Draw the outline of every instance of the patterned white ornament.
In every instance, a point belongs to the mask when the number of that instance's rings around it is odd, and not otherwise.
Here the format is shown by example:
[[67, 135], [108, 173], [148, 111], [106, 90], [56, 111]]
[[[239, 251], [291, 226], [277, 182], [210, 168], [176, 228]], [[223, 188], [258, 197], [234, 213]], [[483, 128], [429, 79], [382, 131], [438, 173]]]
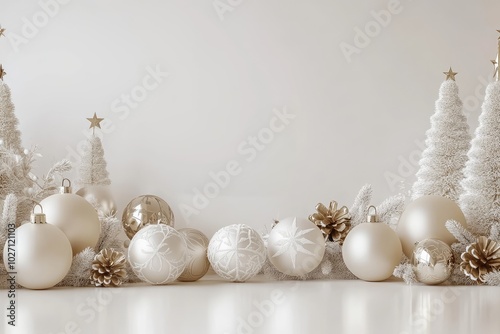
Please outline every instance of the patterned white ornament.
[[304, 218], [291, 217], [279, 221], [272, 230], [269, 235], [267, 243], [268, 258], [273, 265], [281, 272], [287, 275], [298, 276], [304, 275], [312, 271], [319, 265], [323, 258], [325, 250], [325, 241], [321, 231], [315, 224]]
[[259, 233], [248, 226], [244, 224], [234, 224], [225, 227], [216, 232], [210, 241], [208, 248], [208, 258], [214, 270], [220, 277], [237, 282], [243, 282], [255, 276], [261, 270], [266, 258], [266, 254], [265, 245]]
[[181, 274], [184, 270], [186, 266], [187, 246], [183, 236], [173, 228], [167, 225], [160, 224], [158, 225], [149, 225], [138, 231], [131, 240], [128, 250], [128, 260], [135, 274], [142, 280], [152, 284], [165, 284], [175, 281]]

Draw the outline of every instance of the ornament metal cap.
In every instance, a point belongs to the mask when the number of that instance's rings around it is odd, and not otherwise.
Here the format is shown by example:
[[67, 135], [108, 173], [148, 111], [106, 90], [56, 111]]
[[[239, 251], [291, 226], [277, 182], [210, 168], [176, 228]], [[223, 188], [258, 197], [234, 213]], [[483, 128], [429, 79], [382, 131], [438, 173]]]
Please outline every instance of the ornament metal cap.
[[[372, 205], [368, 207], [368, 211], [367, 222], [373, 223], [378, 222], [379, 222], [379, 216], [377, 215], [377, 211], [375, 206]], [[370, 214], [370, 211], [373, 207], [374, 214]]]
[[[62, 181], [62, 185], [59, 189], [59, 193], [64, 194], [68, 193], [72, 193], [71, 181], [69, 179], [65, 178]], [[68, 186], [65, 186], [64, 183], [66, 181], [68, 181]]]
[[[46, 224], [46, 216], [43, 212], [43, 207], [38, 203], [36, 203], [31, 214], [31, 223], [36, 224]], [[34, 213], [35, 209], [38, 205], [39, 206], [41, 211], [40, 213]]]

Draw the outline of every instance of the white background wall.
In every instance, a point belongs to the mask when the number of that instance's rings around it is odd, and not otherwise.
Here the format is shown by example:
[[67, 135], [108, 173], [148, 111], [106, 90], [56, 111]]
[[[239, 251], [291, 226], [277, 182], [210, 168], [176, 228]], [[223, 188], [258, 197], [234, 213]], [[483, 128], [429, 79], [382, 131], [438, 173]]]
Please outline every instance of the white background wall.
[[[458, 73], [457, 80], [472, 129], [476, 127], [486, 83], [490, 80], [493, 68], [489, 60], [496, 57], [500, 7], [499, 1], [432, 1], [416, 0], [386, 1], [311, 0], [303, 1], [267, 0], [219, 0], [231, 9], [221, 14], [216, 11], [212, 0], [133, 1], [129, 0], [60, 0], [24, 1], [0, 0], [0, 24], [7, 29], [7, 38], [0, 39], [0, 61], [8, 73], [4, 80], [10, 85], [25, 146], [38, 145], [44, 157], [37, 162], [36, 172], [41, 175], [54, 162], [68, 155], [74, 160], [79, 144], [89, 134], [87, 118], [95, 112], [107, 120], [103, 130], [103, 142], [114, 193], [121, 211], [129, 200], [140, 194], [151, 193], [164, 198], [175, 211], [177, 226], [194, 226], [210, 235], [220, 227], [234, 223], [246, 223], [260, 230], [271, 223], [273, 218], [313, 213], [316, 203], [336, 199], [340, 204], [350, 206], [359, 188], [366, 183], [373, 184], [375, 204], [401, 191], [395, 183], [399, 181], [409, 187], [413, 181], [418, 143], [423, 141], [445, 71], [451, 65]], [[210, 173], [224, 170], [229, 161], [237, 161], [240, 171], [217, 196], [195, 214], [182, 214], [181, 205], [194, 206], [195, 189], [202, 190], [211, 180]], [[242, 154], [237, 147], [250, 148], [249, 136], [263, 135], [276, 110], [285, 109], [296, 117], [252, 158], [249, 152]], [[169, 72], [155, 88], [140, 96], [142, 82], [148, 74], [148, 68]], [[377, 23], [374, 14], [390, 9], [394, 11], [384, 24]], [[132, 93], [141, 100], [129, 109], [121, 98]], [[359, 52], [346, 57], [341, 48], [349, 44]], [[359, 31], [371, 34], [363, 40]]]

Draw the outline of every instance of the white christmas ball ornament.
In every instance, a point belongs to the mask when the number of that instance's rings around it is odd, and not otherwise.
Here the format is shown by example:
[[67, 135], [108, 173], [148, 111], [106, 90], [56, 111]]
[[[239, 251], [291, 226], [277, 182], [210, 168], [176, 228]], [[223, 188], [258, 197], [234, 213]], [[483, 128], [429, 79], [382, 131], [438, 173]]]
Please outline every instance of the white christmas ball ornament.
[[454, 236], [447, 230], [445, 223], [449, 220], [454, 220], [458, 222], [466, 229], [466, 221], [463, 213], [457, 204], [453, 201], [447, 198], [435, 195], [427, 195], [419, 198], [408, 205], [402, 214], [398, 223], [397, 230], [405, 255], [409, 258], [411, 258], [416, 243], [426, 239], [437, 239], [442, 241], [451, 246], [456, 240]]
[[210, 266], [207, 255], [207, 250], [209, 242], [208, 238], [201, 232], [195, 229], [189, 228], [185, 228], [178, 231], [183, 235], [187, 245], [187, 258], [186, 262], [187, 264], [185, 269], [178, 279], [180, 281], [196, 281], [205, 275]]
[[184, 270], [186, 266], [187, 247], [183, 236], [173, 228], [167, 225], [160, 224], [146, 226], [137, 232], [132, 239], [128, 248], [128, 260], [132, 269], [138, 278], [152, 284], [166, 284], [175, 281], [181, 274]]
[[[391, 276], [396, 266], [400, 262], [402, 255], [402, 248], [401, 243], [395, 231], [383, 222], [379, 222], [376, 211], [374, 215], [368, 215], [368, 223], [362, 223], [356, 226], [347, 234], [342, 247], [342, 254], [345, 265], [356, 277], [368, 281], [383, 281]], [[370, 208], [376, 209], [372, 205]]]
[[[3, 259], [5, 267], [8, 272], [17, 272], [16, 279], [17, 283], [26, 288], [33, 289], [47, 289], [53, 287], [63, 279], [67, 274], [71, 266], [73, 256], [70, 242], [64, 233], [58, 228], [50, 224], [46, 224], [46, 216], [42, 213], [37, 213], [32, 215], [32, 222], [24, 224], [15, 230], [15, 243], [9, 242], [13, 239], [8, 239], [4, 247]], [[14, 250], [15, 254], [11, 251]]]
[[279, 221], [274, 227], [270, 233], [267, 242], [267, 251], [270, 262], [281, 272], [287, 275], [296, 276], [302, 276], [312, 271], [319, 265], [323, 258], [325, 250], [325, 240], [321, 231], [315, 224], [304, 218], [291, 217]]
[[[101, 224], [97, 213], [90, 203], [80, 196], [71, 193], [71, 182], [65, 178], [59, 194], [52, 195], [46, 198], [40, 203], [43, 207], [46, 214], [48, 223], [56, 226], [64, 232], [70, 241], [74, 256], [87, 247], [95, 247], [100, 236], [101, 230]], [[64, 186], [65, 181], [69, 181], [69, 186]]]
[[260, 234], [245, 224], [234, 224], [218, 230], [211, 239], [208, 248], [208, 258], [215, 272], [222, 278], [236, 282], [244, 282], [258, 274], [265, 262], [265, 246]]

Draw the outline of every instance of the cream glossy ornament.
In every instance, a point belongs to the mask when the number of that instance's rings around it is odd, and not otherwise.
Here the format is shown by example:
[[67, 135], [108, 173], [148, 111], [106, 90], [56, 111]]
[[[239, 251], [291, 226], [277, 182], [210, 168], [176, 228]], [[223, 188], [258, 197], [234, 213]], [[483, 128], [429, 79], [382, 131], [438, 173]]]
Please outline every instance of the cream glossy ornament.
[[166, 284], [175, 281], [181, 274], [184, 270], [186, 266], [187, 247], [183, 236], [173, 228], [167, 225], [159, 224], [145, 227], [135, 234], [130, 243], [128, 250], [128, 260], [133, 271], [139, 279], [152, 284]]
[[451, 275], [453, 271], [453, 266], [454, 260], [451, 247], [443, 241], [436, 239], [426, 239], [421, 241], [415, 246], [411, 260], [412, 267], [418, 281], [430, 285], [439, 284], [447, 280]]
[[[67, 236], [71, 244], [74, 256], [87, 247], [95, 247], [99, 239], [101, 228], [100, 220], [96, 211], [89, 202], [80, 196], [71, 193], [71, 182], [67, 179], [63, 179], [59, 194], [52, 195], [46, 198], [40, 203], [43, 207], [49, 223], [54, 225], [61, 229]], [[64, 186], [66, 180], [69, 186]]]
[[258, 274], [265, 262], [265, 246], [260, 234], [245, 224], [234, 224], [229, 226], [224, 227], [216, 232], [209, 242], [207, 254], [213, 269], [219, 276], [225, 279], [236, 282], [244, 282]]
[[77, 191], [76, 194], [82, 197], [90, 203], [94, 204], [94, 201], [100, 211], [106, 216], [110, 216], [115, 215], [117, 211], [117, 207], [112, 195], [110, 191], [108, 186], [85, 186]]
[[[41, 206], [42, 213], [32, 213], [31, 218], [31, 223], [25, 223], [15, 230], [16, 245], [12, 245], [7, 241], [4, 248], [3, 258], [5, 266], [8, 272], [17, 272], [16, 279], [17, 283], [26, 288], [33, 289], [47, 289], [53, 287], [63, 279], [67, 274], [71, 266], [72, 260], [72, 252], [71, 245], [67, 237], [60, 229], [53, 225], [46, 223], [46, 217]], [[11, 255], [13, 249], [15, 252], [15, 260]]]
[[369, 214], [366, 223], [362, 223], [354, 227], [347, 235], [342, 248], [342, 254], [344, 262], [347, 267], [355, 276], [366, 281], [383, 281], [391, 276], [395, 268], [400, 262], [402, 255], [402, 247], [399, 239], [396, 233], [387, 225], [379, 220], [374, 206], [370, 206], [368, 210], [373, 209], [374, 214]]
[[456, 203], [447, 198], [435, 195], [427, 195], [419, 198], [408, 205], [400, 217], [397, 228], [397, 232], [402, 244], [404, 254], [411, 260], [413, 250], [416, 243], [426, 239], [437, 239], [442, 241], [449, 245], [456, 241], [455, 237], [448, 231], [445, 225], [447, 220], [455, 220], [466, 227], [466, 221], [463, 213]]
[[280, 220], [273, 228], [269, 234], [267, 242], [267, 254], [270, 261], [279, 271], [287, 275], [296, 276], [302, 276], [314, 270], [322, 261], [325, 251], [325, 240], [321, 230], [315, 224], [304, 218], [291, 217]]
[[206, 274], [210, 266], [207, 255], [207, 251], [209, 242], [208, 238], [201, 232], [195, 229], [189, 228], [185, 228], [177, 230], [185, 239], [187, 247], [187, 252], [186, 267], [178, 279], [180, 281], [196, 281]]
[[122, 223], [127, 236], [130, 240], [139, 230], [148, 225], [159, 224], [163, 224], [174, 227], [174, 215], [168, 204], [162, 199], [153, 195], [141, 195], [129, 202], [123, 212], [122, 219]]

